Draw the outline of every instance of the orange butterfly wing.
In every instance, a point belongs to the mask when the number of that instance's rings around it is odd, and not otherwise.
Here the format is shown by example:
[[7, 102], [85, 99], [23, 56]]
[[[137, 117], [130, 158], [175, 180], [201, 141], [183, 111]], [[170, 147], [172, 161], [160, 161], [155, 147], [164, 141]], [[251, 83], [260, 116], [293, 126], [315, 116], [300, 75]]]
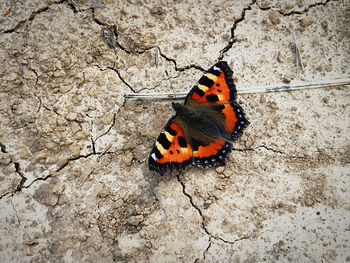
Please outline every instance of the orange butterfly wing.
[[203, 143], [197, 142], [192, 140], [193, 150], [193, 164], [199, 166], [218, 166], [225, 165], [225, 160], [227, 156], [231, 151], [231, 143], [228, 142], [222, 139], [216, 139], [215, 141], [210, 143], [206, 145], [201, 144]]
[[167, 169], [178, 169], [182, 168], [188, 164], [192, 162], [192, 157], [193, 153], [190, 145], [185, 138], [184, 133], [180, 126], [177, 122], [175, 116], [170, 119], [157, 139], [149, 156], [148, 164], [150, 169], [159, 173], [162, 175]]
[[201, 103], [211, 103], [222, 104], [227, 103], [236, 99], [236, 88], [232, 76], [233, 73], [225, 61], [220, 61], [211, 67], [199, 80], [196, 84], [191, 90], [187, 96], [185, 100], [185, 104], [189, 104], [193, 101]]
[[198, 105], [210, 105], [212, 104], [217, 105], [217, 110], [225, 116], [225, 129], [231, 136], [230, 140], [235, 140], [242, 134], [244, 129], [249, 123], [249, 121], [245, 117], [243, 110], [235, 100], [236, 98], [237, 90], [232, 77], [233, 73], [226, 61], [220, 61], [214, 65], [205, 73], [191, 90], [185, 100], [185, 105], [192, 105], [195, 107]]

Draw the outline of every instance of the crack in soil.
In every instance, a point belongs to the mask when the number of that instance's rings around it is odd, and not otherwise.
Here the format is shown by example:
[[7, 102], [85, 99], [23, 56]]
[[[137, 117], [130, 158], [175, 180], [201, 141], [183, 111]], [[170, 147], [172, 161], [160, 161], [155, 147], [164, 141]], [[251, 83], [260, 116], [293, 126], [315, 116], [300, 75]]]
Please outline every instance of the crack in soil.
[[[22, 224], [20, 218], [19, 218], [17, 210], [15, 206], [12, 201], [11, 199], [10, 202], [10, 203], [14, 211], [16, 219], [17, 219], [19, 225], [22, 227]], [[29, 233], [30, 232], [25, 232], [25, 233], [29, 238], [30, 241], [29, 244], [27, 240], [26, 244], [32, 246], [30, 245], [35, 245], [39, 243], [35, 241], [34, 241]]]
[[55, 172], [58, 172], [65, 168], [71, 161], [75, 161], [81, 159], [81, 158], [85, 158], [85, 159], [91, 156], [92, 155], [97, 155], [98, 153], [91, 152], [85, 155], [80, 155], [76, 157], [70, 158], [63, 164], [58, 168], [57, 168]]
[[34, 20], [35, 16], [48, 10], [49, 10], [49, 7], [54, 4], [61, 4], [65, 2], [67, 0], [59, 0], [61, 1], [54, 2], [51, 4], [45, 7], [41, 8], [38, 10], [34, 11], [30, 14], [29, 18], [25, 19], [26, 20], [21, 20], [12, 28], [5, 30], [0, 33], [0, 35], [12, 33], [14, 32], [23, 26], [25, 23], [30, 22]]
[[[215, 236], [208, 230], [205, 224], [205, 221], [204, 216], [201, 209], [193, 202], [193, 200], [192, 196], [188, 193], [186, 192], [186, 188], [184, 182], [181, 181], [180, 176], [178, 173], [177, 178], [178, 182], [180, 183], [182, 187], [182, 191], [184, 195], [188, 197], [190, 202], [191, 206], [196, 209], [200, 216], [202, 220], [201, 221], [202, 228], [209, 237], [209, 244], [205, 251], [203, 252], [203, 256], [205, 259], [204, 255], [209, 249], [211, 245], [211, 241], [212, 239], [224, 242], [224, 243], [233, 245], [234, 244], [238, 241], [245, 240], [243, 239], [248, 239], [252, 236], [251, 235], [245, 236], [241, 238], [237, 239], [233, 241], [225, 240], [225, 239], [218, 236], [217, 235]], [[199, 260], [198, 258], [195, 262]]]
[[106, 67], [109, 69], [115, 71], [121, 81], [134, 93], [138, 93], [131, 87], [131, 85], [125, 81], [122, 77], [120, 73], [115, 67], [115, 65], [112, 67]]
[[168, 61], [173, 63], [176, 71], [182, 72], [186, 70], [194, 68], [195, 69], [199, 70], [203, 72], [207, 71], [206, 70], [200, 66], [193, 64], [183, 67], [178, 67], [175, 59], [167, 57], [166, 55], [162, 53], [160, 47], [156, 46], [157, 50], [158, 49], [160, 56], [167, 60]]
[[285, 152], [280, 151], [272, 148], [265, 145], [261, 145], [257, 147], [253, 150], [255, 150], [261, 148], [265, 149], [269, 151], [271, 151], [275, 153], [282, 154], [280, 155], [285, 155]]
[[203, 251], [202, 258], [203, 259], [198, 258], [193, 262], [196, 263], [200, 260], [204, 260], [206, 259], [206, 255], [208, 251], [212, 244], [211, 239], [211, 237], [209, 237], [209, 240], [207, 248]]
[[18, 221], [19, 225], [21, 225], [21, 222], [18, 215], [17, 210], [16, 210], [14, 205], [11, 199], [10, 203], [15, 213], [15, 215]]
[[21, 178], [21, 179], [17, 187], [15, 188], [19, 191], [21, 191], [22, 188], [24, 184], [27, 180], [27, 179], [23, 174], [21, 171], [20, 164], [18, 162], [14, 162], [15, 167], [16, 171], [15, 171]]
[[[123, 51], [128, 54], [142, 54], [152, 49], [157, 49], [161, 57], [168, 61], [173, 63], [175, 71], [182, 72], [189, 69], [196, 69], [205, 72], [205, 69], [198, 65], [193, 64], [183, 67], [178, 67], [175, 59], [169, 57], [162, 53], [160, 47], [155, 45], [143, 48], [140, 50], [132, 50], [128, 49], [121, 44], [118, 40], [119, 35], [116, 24], [110, 25], [96, 18], [95, 13], [95, 8], [89, 8], [92, 12], [92, 17], [94, 22], [103, 27], [102, 31], [102, 35], [104, 39], [108, 46], [112, 49], [119, 48]], [[121, 76], [119, 71], [115, 67], [115, 63], [113, 67], [107, 67], [107, 68], [115, 71], [123, 83], [129, 87], [132, 92], [137, 93]], [[155, 55], [155, 64], [157, 67], [157, 55]], [[151, 90], [151, 88], [144, 88], [143, 90], [147, 89]], [[96, 66], [103, 70], [103, 69], [97, 65]], [[138, 91], [139, 92], [142, 90]]]
[[[300, 11], [290, 10], [292, 11], [287, 12], [283, 12], [283, 10], [278, 10], [278, 14], [279, 13], [283, 16], [290, 16], [296, 14], [298, 15], [307, 13], [309, 10], [315, 7], [320, 6], [324, 6], [328, 3], [332, 1], [334, 1], [335, 2], [339, 0], [327, 0], [323, 2], [317, 2], [308, 6], [304, 9]], [[278, 8], [278, 6], [274, 6], [262, 7], [257, 1], [256, 4], [260, 10], [264, 11], [276, 8], [277, 10]]]
[[57, 110], [51, 109], [43, 103], [41, 98], [39, 96], [35, 95], [34, 96], [39, 100], [39, 104], [37, 112], [39, 112], [42, 106], [45, 110], [54, 112], [56, 115], [60, 116], [61, 114], [56, 111]]
[[80, 10], [76, 5], [75, 1], [73, 0], [67, 0], [67, 4], [70, 6], [74, 13], [80, 12]]
[[[27, 189], [32, 186], [35, 182], [40, 181], [45, 181], [53, 176], [53, 174], [52, 173], [47, 175], [47, 176], [34, 179], [29, 185], [25, 186], [23, 186], [24, 182], [28, 179], [22, 175], [21, 175], [19, 165], [18, 163], [14, 163], [16, 168], [16, 172], [22, 177], [22, 179], [20, 183], [14, 191], [12, 191], [5, 193], [0, 196], [0, 200], [4, 197], [8, 195], [11, 195], [11, 197], [18, 192], [19, 192], [23, 189]], [[92, 155], [99, 155], [103, 153], [98, 152], [94, 153], [95, 152], [92, 152], [86, 155], [81, 155], [73, 158], [69, 158], [67, 161], [54, 171], [54, 172], [58, 172], [65, 168], [71, 161], [74, 161], [83, 158], [87, 158], [91, 156]], [[112, 152], [107, 152], [103, 154], [105, 154], [114, 153]]]
[[4, 197], [14, 192], [11, 191], [9, 192], [7, 192], [3, 194], [0, 196], [0, 200]]
[[242, 149], [236, 148], [231, 148], [232, 151], [244, 152], [247, 151], [255, 151], [259, 149], [264, 149], [268, 151], [270, 151], [274, 153], [282, 155], [288, 158], [295, 158], [304, 159], [305, 157], [306, 156], [289, 155], [284, 152], [265, 145], [260, 145], [253, 148], [240, 148]]
[[117, 113], [116, 113], [113, 114], [113, 118], [112, 123], [108, 129], [107, 130], [107, 131], [97, 137], [95, 140], [96, 141], [100, 138], [104, 136], [109, 133], [115, 124], [116, 122], [116, 115], [117, 115], [118, 112], [119, 114], [120, 108], [117, 112]]
[[[13, 192], [21, 191], [21, 188], [22, 190], [24, 184], [27, 180], [27, 179], [23, 174], [21, 170], [21, 168], [19, 162], [14, 162], [12, 159], [10, 163], [10, 164], [13, 163], [15, 167], [15, 173], [17, 173], [21, 178], [20, 182], [19, 183], [14, 191], [10, 191], [5, 193], [0, 196], [0, 200], [5, 196], [12, 193]], [[9, 153], [6, 151], [6, 147], [4, 144], [0, 143], [0, 149], [2, 153]]]
[[[95, 154], [99, 154], [96, 151], [96, 144], [97, 140], [106, 135], [109, 133], [115, 124], [116, 122], [116, 117], [117, 113], [121, 112], [120, 111], [120, 107], [116, 113], [113, 113], [113, 118], [112, 123], [109, 127], [104, 133], [100, 135], [96, 138], [94, 139], [91, 135], [90, 140], [91, 138], [92, 153]], [[107, 150], [102, 153], [104, 153], [108, 150], [107, 148]], [[99, 158], [101, 156], [100, 154]]]
[[289, 16], [297, 14], [298, 15], [307, 13], [309, 10], [315, 7], [320, 6], [324, 6], [328, 4], [329, 2], [333, 1], [335, 2], [339, 0], [327, 0], [323, 2], [317, 2], [308, 6], [303, 10], [299, 11], [291, 10], [291, 11], [287, 13], [283, 13], [283, 12], [279, 10], [278, 12], [282, 15], [285, 16]]
[[6, 148], [6, 146], [4, 144], [0, 143], [0, 151], [3, 153], [7, 153]]
[[282, 155], [286, 155], [286, 153], [282, 151], [274, 149], [265, 145], [260, 145], [254, 148], [242, 148], [244, 149], [233, 148], [230, 150], [234, 151], [238, 151], [242, 152], [249, 151], [257, 151], [255, 150], [260, 149], [262, 148], [266, 150], [271, 151], [275, 153], [281, 154]]
[[220, 51], [220, 56], [219, 54], [218, 60], [222, 60], [225, 53], [232, 48], [233, 44], [236, 42], [235, 35], [235, 31], [239, 23], [241, 23], [245, 18], [246, 12], [249, 10], [251, 10], [251, 8], [256, 2], [256, 0], [253, 0], [248, 6], [248, 7], [243, 8], [242, 13], [241, 11], [241, 16], [239, 19], [235, 20], [233, 25], [231, 29], [231, 36], [228, 44]]
[[[175, 59], [167, 57], [166, 55], [162, 53], [160, 47], [158, 46], [151, 46], [144, 48], [140, 50], [130, 50], [123, 46], [118, 40], [119, 34], [118, 35], [117, 25], [114, 24], [112, 25], [105, 23], [96, 18], [95, 14], [95, 10], [94, 8], [90, 8], [92, 11], [92, 15], [94, 22], [101, 26], [108, 29], [106, 33], [103, 29], [102, 33], [103, 37], [110, 48], [114, 49], [116, 46], [128, 54], [142, 54], [154, 48], [156, 48], [158, 51], [161, 57], [174, 64], [175, 70], [180, 72], [193, 68], [201, 71], [204, 72], [205, 70], [200, 66], [193, 64], [183, 67], [178, 67]], [[128, 84], [121, 78], [122, 81], [130, 88], [131, 88], [129, 84]], [[114, 35], [115, 41], [111, 36]], [[120, 77], [120, 73], [117, 73], [119, 76]], [[157, 63], [155, 60], [155, 64], [157, 65]]]
[[91, 138], [91, 145], [93, 154], [96, 154], [95, 142], [93, 138], [91, 136], [90, 140]]
[[207, 259], [206, 258], [206, 256], [212, 244], [211, 239], [209, 239], [209, 243], [207, 248], [206, 249], [203, 253], [203, 260]]
[[[254, 4], [257, 4], [257, 5], [259, 9], [264, 11], [273, 8], [273, 6], [263, 8], [259, 5], [256, 0], [253, 0], [248, 6], [248, 7], [243, 8], [240, 19], [235, 20], [235, 21], [232, 28], [231, 29], [231, 36], [228, 44], [220, 51], [220, 56], [219, 54], [218, 60], [222, 60], [226, 52], [231, 49], [233, 45], [236, 41], [235, 36], [235, 31], [239, 23], [241, 23], [245, 18], [246, 12], [251, 9]], [[286, 16], [288, 16], [296, 14], [302, 14], [306, 13], [311, 9], [318, 6], [324, 6], [328, 3], [332, 1], [339, 1], [337, 0], [327, 0], [323, 2], [318, 2], [310, 5], [303, 10], [299, 11], [295, 11], [293, 10], [287, 13], [284, 13], [280, 10], [278, 11], [281, 15]]]
[[108, 69], [114, 71], [122, 82], [134, 93], [137, 93], [128, 82], [125, 81], [122, 77], [120, 73], [115, 67], [115, 62], [113, 66], [114, 67], [107, 66], [106, 68], [102, 68], [97, 64], [93, 65], [97, 67], [102, 71], [104, 71]]
[[149, 50], [153, 48], [154, 47], [143, 48], [145, 49], [139, 50], [130, 50], [125, 47], [119, 42], [118, 41], [118, 36], [117, 25], [113, 24], [114, 25], [110, 25], [96, 18], [95, 13], [95, 9], [97, 8], [91, 7], [90, 9], [92, 12], [92, 17], [94, 22], [103, 27], [102, 34], [103, 37], [107, 44], [111, 49], [115, 49], [117, 47], [124, 51], [125, 53], [130, 54], [136, 53], [137, 54], [142, 54]]
[[21, 183], [24, 180], [22, 179], [20, 183], [17, 187], [14, 191], [7, 192], [3, 194], [0, 196], [0, 200], [6, 196], [9, 195], [12, 197], [17, 193], [21, 191], [23, 189], [27, 189], [33, 184], [37, 181], [43, 181], [47, 180], [47, 179], [52, 177], [52, 174], [50, 174], [45, 177], [41, 178], [37, 178], [32, 181], [29, 185], [25, 186], [23, 186], [24, 182], [28, 179], [24, 177], [25, 179], [23, 183]]

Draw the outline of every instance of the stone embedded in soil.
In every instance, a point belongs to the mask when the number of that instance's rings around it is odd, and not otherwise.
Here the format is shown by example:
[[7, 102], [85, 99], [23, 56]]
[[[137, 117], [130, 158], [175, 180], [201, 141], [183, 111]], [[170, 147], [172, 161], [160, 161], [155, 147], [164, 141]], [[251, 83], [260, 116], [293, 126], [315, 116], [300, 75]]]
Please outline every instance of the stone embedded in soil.
[[294, 6], [295, 5], [291, 2], [281, 2], [283, 3], [279, 3], [280, 7], [280, 12], [283, 14], [287, 14]]
[[71, 112], [67, 114], [66, 117], [69, 121], [73, 121], [77, 119], [77, 115], [78, 116], [76, 112]]
[[70, 148], [72, 153], [72, 157], [75, 158], [79, 157], [81, 152], [81, 145], [74, 143], [76, 144], [71, 145]]
[[109, 189], [107, 188], [102, 188], [98, 193], [98, 197], [103, 198], [107, 197], [110, 193]]
[[114, 203], [113, 207], [116, 208], [118, 208], [122, 206], [124, 202], [120, 197], [119, 199], [117, 199]]
[[224, 172], [225, 168], [225, 166], [219, 166], [215, 168], [218, 174], [222, 174]]
[[272, 24], [276, 25], [280, 23], [280, 14], [276, 11], [274, 11], [269, 14], [269, 18], [272, 23]]
[[46, 148], [44, 148], [44, 149], [40, 151], [37, 153], [36, 154], [36, 158], [40, 160], [43, 160], [47, 158], [49, 154], [49, 150]]
[[143, 215], [135, 215], [137, 216], [132, 216], [128, 219], [128, 223], [135, 226], [139, 225], [143, 220], [144, 219]]
[[63, 85], [61, 86], [60, 87], [60, 93], [66, 93], [70, 91], [73, 87], [73, 85]]
[[128, 151], [127, 152], [123, 154], [123, 162], [128, 166], [130, 166], [132, 163], [132, 161], [134, 157], [132, 153], [133, 152]]
[[266, 9], [271, 7], [271, 1], [269, 0], [263, 0], [265, 1], [261, 1], [260, 6], [262, 9]]
[[285, 60], [285, 56], [282, 52], [278, 51], [277, 57], [277, 61], [280, 63], [284, 63], [286, 59]]
[[309, 17], [307, 17], [300, 19], [299, 22], [302, 27], [307, 27], [313, 24], [314, 22], [314, 20], [313, 19]]
[[40, 203], [49, 206], [54, 206], [58, 203], [59, 197], [54, 191], [54, 186], [48, 183], [43, 183], [45, 184], [41, 184], [37, 190], [35, 192], [33, 196], [34, 199]]
[[11, 163], [11, 157], [9, 153], [4, 153], [0, 152], [0, 165], [7, 165]]

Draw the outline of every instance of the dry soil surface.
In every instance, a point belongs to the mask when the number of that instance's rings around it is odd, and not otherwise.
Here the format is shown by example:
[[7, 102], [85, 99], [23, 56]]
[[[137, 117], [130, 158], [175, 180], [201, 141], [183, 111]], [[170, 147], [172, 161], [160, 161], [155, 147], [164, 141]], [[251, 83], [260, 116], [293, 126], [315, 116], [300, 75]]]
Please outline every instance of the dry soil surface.
[[[0, 4], [0, 212], [0, 262], [290, 262], [350, 262], [350, 256], [350, 90], [347, 86], [299, 91], [239, 95], [238, 99], [251, 123], [243, 135], [234, 145], [223, 172], [214, 168], [202, 169], [192, 167], [160, 177], [148, 170], [146, 160], [156, 137], [173, 112], [169, 101], [125, 101], [124, 93], [187, 92], [209, 66], [221, 59], [226, 60], [232, 68], [238, 89], [299, 81], [315, 81], [350, 77], [350, 1], [314, 0], [298, 1], [219, 1], [62, 0], [58, 1], [2, 0]], [[299, 47], [304, 69], [296, 62], [295, 39]]]

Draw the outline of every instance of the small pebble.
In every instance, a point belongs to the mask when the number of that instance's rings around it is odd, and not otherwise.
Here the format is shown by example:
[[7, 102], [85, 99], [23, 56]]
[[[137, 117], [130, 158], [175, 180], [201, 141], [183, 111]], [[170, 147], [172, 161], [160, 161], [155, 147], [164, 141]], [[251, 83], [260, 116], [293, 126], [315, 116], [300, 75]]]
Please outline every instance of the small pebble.
[[271, 7], [271, 1], [269, 0], [265, 0], [260, 3], [260, 7], [263, 9], [266, 9]]
[[224, 172], [225, 168], [225, 166], [219, 166], [215, 168], [218, 174], [222, 174]]
[[277, 55], [277, 61], [280, 63], [284, 63], [285, 62], [285, 58], [284, 54], [283, 54], [279, 51]]
[[4, 10], [3, 11], [3, 16], [8, 16], [6, 15], [10, 14], [11, 8], [9, 8]]
[[269, 18], [272, 23], [273, 24], [275, 25], [280, 23], [280, 15], [277, 11], [273, 11], [275, 12], [271, 12], [269, 15]]
[[306, 27], [309, 26], [314, 23], [313, 19], [308, 17], [306, 17], [301, 19], [300, 18], [299, 22], [302, 27]]
[[77, 113], [73, 112], [69, 113], [66, 115], [66, 117], [69, 121], [73, 121], [73, 120], [77, 119]]
[[137, 216], [132, 216], [128, 219], [128, 223], [132, 225], [136, 226], [142, 222], [144, 218], [143, 219], [143, 215], [135, 215]]

